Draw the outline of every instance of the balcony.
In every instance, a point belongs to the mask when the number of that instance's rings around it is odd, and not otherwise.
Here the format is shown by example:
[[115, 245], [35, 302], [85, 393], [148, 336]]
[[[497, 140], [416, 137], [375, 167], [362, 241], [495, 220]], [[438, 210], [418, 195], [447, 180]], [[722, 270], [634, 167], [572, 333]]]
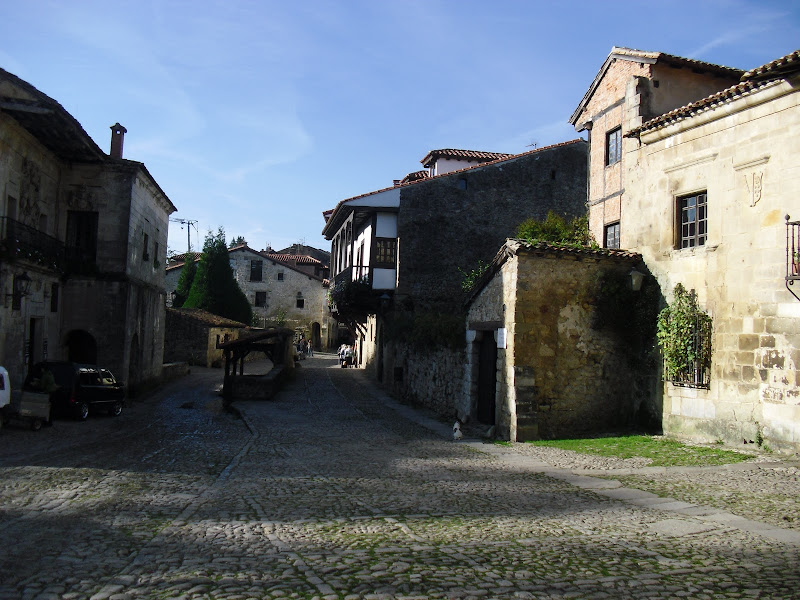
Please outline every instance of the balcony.
[[374, 314], [379, 311], [382, 302], [385, 298], [387, 288], [373, 288], [375, 269], [371, 266], [354, 265], [343, 270], [334, 277], [329, 293], [329, 305], [332, 313], [346, 318], [362, 318], [369, 314]]
[[800, 301], [800, 298], [791, 287], [795, 282], [800, 281], [800, 221], [790, 221], [790, 216], [786, 214], [786, 275], [785, 277], [787, 290]]
[[6, 260], [13, 261], [20, 260], [30, 262], [58, 273], [63, 273], [66, 265], [66, 248], [63, 242], [40, 231], [8, 217], [0, 217], [0, 257]]

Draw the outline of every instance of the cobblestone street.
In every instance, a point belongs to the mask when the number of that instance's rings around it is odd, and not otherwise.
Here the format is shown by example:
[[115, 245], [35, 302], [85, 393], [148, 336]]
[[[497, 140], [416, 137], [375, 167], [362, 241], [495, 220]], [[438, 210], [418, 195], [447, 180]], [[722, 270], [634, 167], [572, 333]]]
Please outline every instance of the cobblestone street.
[[797, 464], [776, 459], [713, 469], [650, 469], [622, 461], [597, 462], [522, 444], [503, 446], [468, 439], [452, 442], [449, 424], [390, 399], [358, 370], [339, 369], [330, 354], [303, 360], [294, 380], [272, 401], [237, 403], [241, 418], [223, 411], [217, 391], [223, 371], [198, 369], [143, 401], [133, 401], [120, 418], [94, 416], [85, 422], [59, 421], [37, 433], [14, 427], [0, 431], [0, 599], [123, 600], [137, 598], [233, 599], [296, 598], [797, 598], [800, 587], [800, 527], [796, 520], [800, 485]]

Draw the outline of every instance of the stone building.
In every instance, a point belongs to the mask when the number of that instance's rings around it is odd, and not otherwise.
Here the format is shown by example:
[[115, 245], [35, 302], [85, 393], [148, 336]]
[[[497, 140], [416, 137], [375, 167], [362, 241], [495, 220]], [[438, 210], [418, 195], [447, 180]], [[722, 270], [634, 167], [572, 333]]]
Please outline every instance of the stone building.
[[247, 329], [245, 324], [215, 315], [200, 309], [166, 308], [166, 329], [169, 333], [164, 346], [164, 363], [186, 362], [190, 365], [198, 365], [206, 367], [222, 367], [224, 360], [223, 350], [217, 348], [217, 342], [224, 342], [239, 339], [241, 333]]
[[[343, 201], [327, 214], [323, 235], [332, 242], [331, 256], [333, 313], [349, 326], [360, 364], [366, 366], [396, 394], [419, 401], [443, 414], [455, 414], [454, 398], [462, 392], [464, 352], [462, 312], [465, 294], [461, 286], [465, 273], [491, 261], [497, 250], [527, 217], [544, 218], [549, 210], [568, 217], [585, 214], [586, 159], [587, 145], [580, 139], [513, 156], [460, 150], [465, 157], [478, 158], [477, 165], [420, 178]], [[428, 168], [437, 171], [430, 152], [424, 160]], [[426, 328], [425, 323], [443, 330], [443, 337]]]
[[[303, 333], [314, 345], [317, 351], [335, 346], [338, 329], [328, 310], [327, 280], [296, 265], [296, 261], [289, 255], [256, 251], [246, 245], [239, 245], [229, 249], [230, 264], [238, 284], [252, 305], [255, 326], [263, 326], [270, 323], [277, 323]], [[166, 269], [166, 288], [169, 295], [175, 290], [183, 268], [183, 263], [176, 263]], [[284, 262], [277, 259], [284, 256], [289, 256]]]
[[626, 151], [631, 143], [626, 134], [647, 120], [719, 91], [738, 82], [743, 72], [739, 70], [658, 52], [647, 52], [614, 46], [570, 119], [570, 123], [579, 131], [587, 131], [590, 143], [588, 203], [590, 207], [590, 231], [600, 245], [612, 248], [628, 248], [625, 237], [627, 233], [621, 224], [624, 207], [628, 206], [624, 175], [627, 157]]
[[511, 239], [506, 241], [468, 300], [464, 392], [456, 396], [456, 410], [460, 420], [496, 427], [495, 436], [514, 442], [601, 433], [651, 425], [660, 409], [651, 394], [655, 378], [637, 367], [644, 352], [631, 332], [636, 332], [633, 316], [626, 311], [624, 321], [603, 316], [622, 301], [635, 302], [642, 289], [627, 291], [627, 282], [642, 258], [637, 254], [620, 250], [575, 249]]
[[[797, 51], [746, 73], [670, 57], [668, 61], [711, 73], [736, 75], [736, 82], [721, 76], [719, 89], [695, 99], [698, 88], [689, 81], [676, 81], [669, 89], [686, 88], [683, 107], [644, 102], [664, 89], [664, 77], [655, 70], [661, 60], [659, 53], [646, 72], [623, 72], [620, 65], [631, 60], [621, 57], [597, 77], [617, 91], [600, 103], [588, 92], [572, 119], [580, 129], [591, 121], [590, 219], [596, 232], [617, 219], [620, 246], [640, 254], [670, 302], [676, 283], [696, 292], [700, 307], [712, 318], [712, 361], [688, 379], [668, 376], [663, 386], [663, 425], [666, 432], [710, 441], [719, 440], [736, 443], [764, 439], [773, 447], [800, 448], [800, 393], [797, 388], [800, 359], [800, 303], [787, 289], [785, 277], [792, 272], [785, 214], [796, 220], [800, 217], [800, 92], [800, 55]], [[597, 125], [605, 111], [624, 115], [620, 164], [604, 165], [612, 137]], [[604, 189], [613, 169], [617, 183]], [[609, 199], [615, 188], [625, 191]], [[614, 48], [607, 64], [619, 53]], [[655, 53], [637, 53], [644, 59]]]
[[0, 362], [9, 370], [13, 386], [18, 389], [31, 363], [46, 359], [93, 363], [100, 361], [132, 388], [161, 376], [164, 331], [164, 270], [169, 215], [177, 210], [142, 163], [122, 158], [125, 128], [118, 124], [112, 125], [111, 154], [105, 154], [67, 111], [51, 98], [12, 74], [0, 69], [0, 287], [4, 298], [0, 314]]

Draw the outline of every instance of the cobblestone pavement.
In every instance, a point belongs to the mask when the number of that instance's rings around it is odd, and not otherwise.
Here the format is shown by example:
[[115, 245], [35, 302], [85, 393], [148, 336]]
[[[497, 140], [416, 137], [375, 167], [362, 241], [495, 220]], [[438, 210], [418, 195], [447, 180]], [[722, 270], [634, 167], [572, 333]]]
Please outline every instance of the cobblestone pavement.
[[216, 389], [222, 372], [200, 369], [143, 402], [134, 402], [119, 419], [96, 417], [84, 423], [62, 422], [36, 433], [14, 428], [0, 432], [0, 599], [124, 600], [137, 598], [234, 599], [294, 598], [347, 599], [510, 598], [793, 598], [800, 587], [800, 532], [794, 523], [800, 489], [796, 463], [775, 461], [711, 469], [646, 469], [635, 463], [597, 461], [520, 444], [505, 446], [449, 439], [450, 427], [423, 412], [391, 401], [357, 370], [336, 368], [334, 358], [322, 354], [303, 362], [292, 382], [271, 402], [237, 403], [242, 419], [221, 411]]

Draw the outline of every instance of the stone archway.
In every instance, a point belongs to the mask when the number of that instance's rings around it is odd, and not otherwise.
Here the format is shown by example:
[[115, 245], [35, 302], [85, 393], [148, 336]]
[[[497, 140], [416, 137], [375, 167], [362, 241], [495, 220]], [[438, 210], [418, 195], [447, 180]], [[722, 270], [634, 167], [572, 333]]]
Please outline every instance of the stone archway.
[[91, 334], [84, 330], [73, 330], [66, 335], [65, 344], [67, 351], [67, 359], [72, 362], [88, 364], [97, 364], [97, 344], [95, 339]]

